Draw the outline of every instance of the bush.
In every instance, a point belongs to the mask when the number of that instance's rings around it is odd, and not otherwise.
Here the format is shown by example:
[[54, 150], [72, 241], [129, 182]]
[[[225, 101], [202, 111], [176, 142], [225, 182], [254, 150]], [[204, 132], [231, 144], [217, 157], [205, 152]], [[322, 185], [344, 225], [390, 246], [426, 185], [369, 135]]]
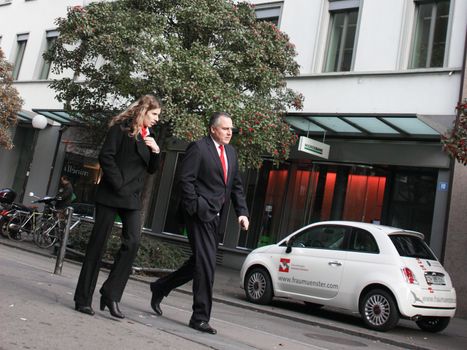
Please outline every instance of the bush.
[[[186, 257], [182, 250], [174, 245], [163, 242], [155, 237], [150, 236], [143, 234], [139, 250], [133, 266], [148, 268], [176, 269], [183, 263]], [[72, 249], [84, 254], [92, 229], [93, 223], [81, 222], [78, 226], [71, 231], [69, 237], [67, 246]], [[121, 228], [115, 226], [107, 243], [107, 247], [103, 257], [103, 261], [112, 261], [116, 253], [120, 247], [120, 238]]]

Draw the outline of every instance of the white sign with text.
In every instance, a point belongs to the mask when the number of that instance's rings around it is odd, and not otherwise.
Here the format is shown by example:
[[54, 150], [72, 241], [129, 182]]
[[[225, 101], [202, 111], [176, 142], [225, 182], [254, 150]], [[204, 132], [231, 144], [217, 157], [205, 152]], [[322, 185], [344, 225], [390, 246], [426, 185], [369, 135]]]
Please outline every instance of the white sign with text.
[[300, 136], [298, 150], [323, 158], [328, 159], [329, 157], [330, 146], [324, 143], [308, 138], [304, 136]]

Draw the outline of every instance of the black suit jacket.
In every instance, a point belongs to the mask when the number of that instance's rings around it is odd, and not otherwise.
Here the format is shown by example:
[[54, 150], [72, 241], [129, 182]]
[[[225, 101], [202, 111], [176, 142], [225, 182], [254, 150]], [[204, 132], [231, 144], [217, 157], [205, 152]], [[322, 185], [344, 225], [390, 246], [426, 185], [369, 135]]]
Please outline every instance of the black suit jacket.
[[222, 167], [219, 156], [214, 143], [210, 136], [189, 144], [181, 166], [178, 185], [179, 183], [181, 194], [181, 200], [180, 204], [182, 211], [191, 216], [196, 214], [201, 221], [208, 222], [214, 219], [217, 214], [222, 212], [224, 204], [231, 199], [237, 216], [248, 216], [248, 211], [243, 190], [243, 187], [238, 169], [238, 162], [236, 152], [233, 146], [229, 145], [225, 145], [225, 153], [228, 163], [228, 176], [227, 185], [224, 181]]
[[[136, 138], [129, 136], [128, 123], [114, 125], [109, 129], [99, 155], [99, 161], [103, 174], [96, 193], [96, 202], [110, 207], [132, 209], [141, 209], [141, 196], [144, 186], [146, 173], [154, 173], [157, 169], [159, 161], [159, 155], [151, 151], [144, 142], [140, 134]], [[150, 136], [154, 136], [150, 129]]]

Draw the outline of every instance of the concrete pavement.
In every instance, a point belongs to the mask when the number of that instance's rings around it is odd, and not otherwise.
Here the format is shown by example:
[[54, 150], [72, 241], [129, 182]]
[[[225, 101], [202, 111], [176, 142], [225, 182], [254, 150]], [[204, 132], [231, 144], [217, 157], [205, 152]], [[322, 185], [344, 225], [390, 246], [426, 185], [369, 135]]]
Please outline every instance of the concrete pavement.
[[[272, 305], [268, 306], [255, 305], [246, 301], [243, 291], [239, 286], [239, 275], [238, 271], [219, 266], [217, 269], [214, 290], [214, 300], [226, 304], [262, 313], [296, 321], [326, 329], [338, 331], [343, 333], [409, 349], [465, 349], [467, 342], [467, 320], [459, 318], [454, 318], [446, 330], [438, 334], [433, 334], [421, 331], [416, 326], [414, 322], [402, 320], [397, 328], [387, 333], [374, 332], [365, 328], [358, 315], [343, 314], [327, 309], [312, 311], [307, 310], [302, 303], [293, 302], [282, 300], [275, 300]], [[26, 242], [14, 242], [1, 238], [0, 243], [10, 247], [25, 250], [43, 255], [51, 255], [50, 250], [41, 250]], [[151, 277], [133, 276], [131, 278], [147, 283], [155, 279]], [[177, 290], [182, 293], [191, 294], [191, 284], [187, 284]], [[75, 262], [66, 260], [65, 264], [78, 264]], [[164, 300], [161, 307], [164, 308]], [[145, 304], [142, 308], [148, 308]]]

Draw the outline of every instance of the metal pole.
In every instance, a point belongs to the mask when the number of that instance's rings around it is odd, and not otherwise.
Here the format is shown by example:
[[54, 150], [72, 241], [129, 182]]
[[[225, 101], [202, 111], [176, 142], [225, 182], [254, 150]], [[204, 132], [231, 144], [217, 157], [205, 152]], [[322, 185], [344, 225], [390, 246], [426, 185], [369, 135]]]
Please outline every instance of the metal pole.
[[54, 274], [61, 274], [65, 255], [67, 242], [69, 234], [71, 224], [71, 220], [73, 213], [73, 208], [71, 207], [67, 207], [66, 209], [67, 217], [66, 224], [61, 243], [59, 252], [57, 256], [55, 269]]

